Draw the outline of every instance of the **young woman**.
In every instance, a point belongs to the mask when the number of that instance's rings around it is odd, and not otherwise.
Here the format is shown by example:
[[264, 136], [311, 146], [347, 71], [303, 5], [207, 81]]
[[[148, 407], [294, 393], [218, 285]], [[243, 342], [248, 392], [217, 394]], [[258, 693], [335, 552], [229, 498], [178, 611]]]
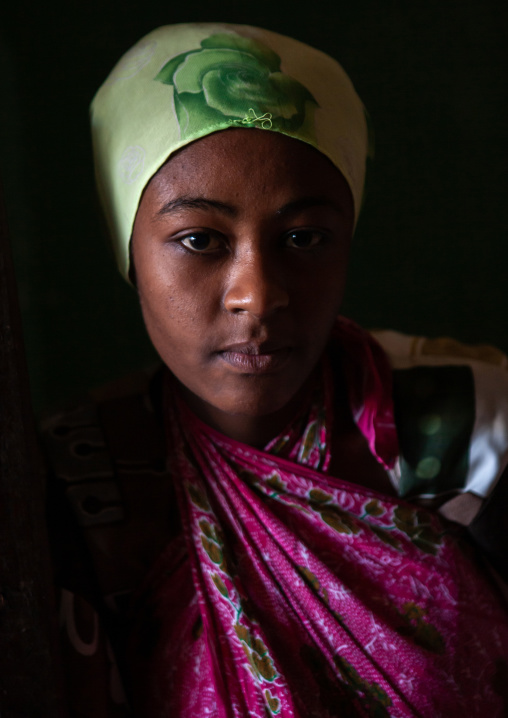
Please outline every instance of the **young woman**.
[[[459, 523], [475, 525], [485, 497], [506, 489], [500, 478], [507, 462], [507, 379], [495, 353], [485, 361], [443, 355], [443, 345], [380, 333], [390, 358], [370, 335], [339, 315], [351, 239], [361, 206], [369, 137], [363, 106], [338, 63], [295, 40], [253, 27], [201, 24], [160, 28], [142, 40], [117, 65], [91, 105], [98, 184], [121, 270], [138, 292], [147, 331], [165, 366], [140, 385], [116, 387], [46, 423], [47, 446], [56, 475], [66, 487], [50, 500], [60, 572], [64, 647], [73, 715], [174, 717], [447, 716], [503, 716], [507, 709], [508, 617], [499, 591], [463, 537]], [[477, 530], [480, 541], [495, 561], [500, 547]], [[63, 500], [74, 510], [68, 519]]]

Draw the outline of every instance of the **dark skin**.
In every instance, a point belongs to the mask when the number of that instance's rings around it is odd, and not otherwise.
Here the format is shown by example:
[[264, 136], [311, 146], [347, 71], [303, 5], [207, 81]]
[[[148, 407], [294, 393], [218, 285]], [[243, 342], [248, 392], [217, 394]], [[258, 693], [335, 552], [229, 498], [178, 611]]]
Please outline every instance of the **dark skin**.
[[[262, 447], [285, 427], [308, 396], [314, 372], [324, 351], [343, 297], [354, 216], [352, 197], [344, 178], [328, 159], [308, 145], [274, 132], [252, 129], [231, 129], [204, 137], [175, 154], [148, 183], [139, 206], [133, 230], [132, 252], [141, 307], [148, 333], [161, 358], [177, 378], [186, 401], [200, 418], [226, 435], [253, 446]], [[334, 452], [341, 460], [331, 468], [342, 479], [365, 477], [361, 483], [391, 492], [389, 481], [352, 420], [342, 390], [336, 393]]]

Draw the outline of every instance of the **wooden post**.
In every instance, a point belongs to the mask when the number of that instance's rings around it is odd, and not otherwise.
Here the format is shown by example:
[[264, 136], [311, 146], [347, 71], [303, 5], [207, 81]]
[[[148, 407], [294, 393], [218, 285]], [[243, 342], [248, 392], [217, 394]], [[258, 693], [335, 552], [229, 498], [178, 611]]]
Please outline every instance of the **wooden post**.
[[52, 578], [45, 520], [43, 479], [31, 406], [15, 281], [8, 241], [5, 213], [0, 192], [0, 714], [1, 718], [62, 718], [66, 715], [61, 687]]

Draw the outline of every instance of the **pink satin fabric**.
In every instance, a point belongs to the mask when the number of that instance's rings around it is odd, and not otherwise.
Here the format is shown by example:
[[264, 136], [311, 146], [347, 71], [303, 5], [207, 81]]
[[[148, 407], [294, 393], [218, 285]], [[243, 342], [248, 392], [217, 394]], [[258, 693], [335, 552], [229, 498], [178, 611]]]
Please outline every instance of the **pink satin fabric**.
[[[164, 552], [148, 576], [135, 605], [137, 626], [132, 644], [133, 666], [136, 676], [135, 704], [143, 718], [271, 718], [319, 718], [351, 716], [451, 718], [459, 716], [496, 718], [505, 715], [506, 705], [501, 695], [508, 656], [508, 618], [492, 586], [458, 542], [453, 531], [436, 516], [414, 505], [376, 493], [326, 474], [330, 457], [331, 381], [324, 379], [297, 435], [291, 427], [262, 451], [239, 443], [206, 426], [183, 405], [173, 402], [167, 409], [183, 535]], [[337, 330], [353, 415], [376, 456], [386, 467], [394, 463], [397, 446], [390, 396], [390, 370], [378, 345], [351, 323], [342, 322]]]

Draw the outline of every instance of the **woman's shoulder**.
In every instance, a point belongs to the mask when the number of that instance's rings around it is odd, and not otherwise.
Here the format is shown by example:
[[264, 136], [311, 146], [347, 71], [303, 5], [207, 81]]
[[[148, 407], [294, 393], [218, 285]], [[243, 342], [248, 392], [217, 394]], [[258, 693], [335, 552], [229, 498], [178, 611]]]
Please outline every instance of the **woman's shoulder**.
[[[100, 388], [86, 396], [46, 415], [41, 423], [41, 437], [48, 468], [48, 505], [50, 533], [57, 537], [61, 536], [61, 527], [73, 524], [91, 556], [102, 595], [118, 595], [136, 585], [165, 546], [178, 533], [179, 525], [173, 486], [166, 462], [166, 447], [162, 417], [162, 369], [158, 368], [149, 372], [140, 372]], [[52, 542], [61, 545], [62, 539], [58, 538]]]
[[508, 464], [508, 358], [496, 348], [486, 345], [468, 345], [449, 338], [432, 339], [418, 336], [410, 336], [391, 331], [373, 332], [374, 338], [381, 344], [393, 369], [393, 392], [395, 416], [405, 467], [405, 477], [401, 490], [403, 494], [425, 491], [433, 492], [439, 487], [440, 491], [466, 490], [484, 498], [489, 495]]
[[491, 345], [468, 345], [447, 337], [434, 339], [418, 336], [411, 336], [392, 331], [378, 331], [371, 333], [384, 350], [393, 369], [393, 391], [395, 418], [400, 445], [399, 474], [401, 493], [409, 498], [441, 495], [443, 502], [439, 510], [446, 517], [467, 526], [469, 533], [499, 571], [506, 575], [506, 558], [508, 554], [508, 535], [505, 518], [508, 504], [508, 357]]
[[400, 495], [407, 498], [431, 498], [468, 492], [482, 499], [489, 495], [508, 465], [508, 359], [503, 353], [490, 346], [469, 346], [448, 338], [432, 339], [389, 331], [366, 332], [349, 321], [341, 318], [337, 328], [336, 356], [342, 379], [346, 381], [349, 400], [355, 420], [369, 440], [369, 445], [387, 467], [396, 464], [393, 478]]

